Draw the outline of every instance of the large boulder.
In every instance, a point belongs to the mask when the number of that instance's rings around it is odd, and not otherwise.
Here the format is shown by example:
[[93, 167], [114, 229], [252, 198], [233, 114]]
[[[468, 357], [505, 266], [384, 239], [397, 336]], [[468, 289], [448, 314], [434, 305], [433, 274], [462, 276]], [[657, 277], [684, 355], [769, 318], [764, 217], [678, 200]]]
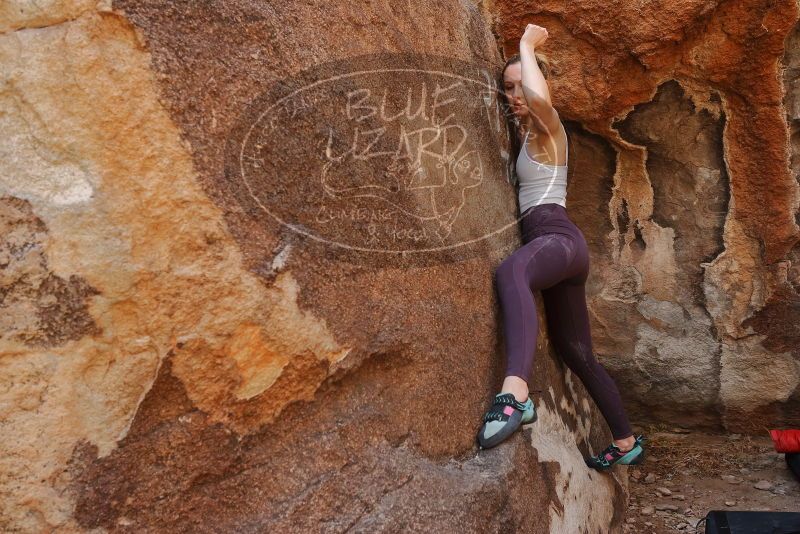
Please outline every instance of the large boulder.
[[[478, 453], [474, 441], [483, 412], [502, 381], [503, 345], [492, 275], [499, 262], [520, 244], [513, 189], [504, 173], [501, 144], [489, 143], [459, 161], [483, 161], [481, 180], [459, 168], [449, 179], [464, 202], [449, 206], [446, 219], [434, 219], [437, 238], [479, 236], [469, 253], [411, 254], [415, 260], [371, 254], [342, 257], [273, 217], [258, 204], [288, 190], [282, 186], [245, 194], [231, 154], [260, 98], [317, 65], [391, 50], [478, 62], [497, 68], [502, 64], [488, 13], [471, 3], [411, 4], [402, 11], [389, 4], [198, 3], [148, 2], [13, 2], [3, 7], [0, 42], [3, 171], [0, 175], [0, 258], [2, 273], [0, 428], [0, 531], [265, 532], [460, 530], [488, 532], [590, 532], [619, 530], [625, 506], [626, 470], [602, 474], [587, 469], [582, 458], [609, 443], [608, 429], [583, 388], [553, 354], [542, 331], [531, 388], [540, 418], [499, 448]], [[289, 139], [268, 151], [282, 178], [315, 161], [291, 159]], [[405, 208], [422, 220], [439, 201], [405, 196]], [[302, 214], [314, 199], [300, 197], [278, 206]], [[495, 114], [489, 123], [500, 141], [504, 123]]]

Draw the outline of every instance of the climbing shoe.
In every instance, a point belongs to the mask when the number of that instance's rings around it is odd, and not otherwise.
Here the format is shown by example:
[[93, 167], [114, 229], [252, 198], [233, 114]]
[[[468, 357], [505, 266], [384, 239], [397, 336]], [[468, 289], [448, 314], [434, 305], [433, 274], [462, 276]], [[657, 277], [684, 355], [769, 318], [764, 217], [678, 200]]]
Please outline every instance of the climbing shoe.
[[643, 446], [644, 442], [647, 438], [643, 435], [640, 435], [635, 438], [635, 442], [632, 448], [628, 451], [623, 452], [613, 443], [599, 454], [585, 460], [588, 467], [603, 471], [610, 469], [615, 464], [635, 465], [643, 462], [645, 457], [645, 450]]
[[533, 402], [529, 397], [525, 403], [517, 401], [512, 393], [500, 393], [494, 396], [494, 402], [490, 410], [486, 412], [483, 418], [484, 423], [477, 436], [479, 448], [484, 449], [494, 447], [506, 439], [523, 424], [536, 421], [538, 417]]

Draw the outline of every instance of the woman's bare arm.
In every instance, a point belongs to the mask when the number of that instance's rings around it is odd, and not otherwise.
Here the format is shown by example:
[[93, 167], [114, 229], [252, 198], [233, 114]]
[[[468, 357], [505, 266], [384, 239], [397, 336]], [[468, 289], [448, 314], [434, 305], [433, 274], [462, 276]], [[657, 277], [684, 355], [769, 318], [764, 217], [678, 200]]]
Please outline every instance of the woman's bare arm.
[[536, 46], [542, 44], [547, 38], [547, 30], [542, 27], [529, 23], [520, 41], [520, 51], [522, 78], [522, 87], [528, 108], [534, 116], [535, 121], [540, 123], [539, 127], [547, 131], [551, 136], [559, 132], [560, 120], [557, 112], [552, 105], [547, 83], [536, 61], [534, 51]]

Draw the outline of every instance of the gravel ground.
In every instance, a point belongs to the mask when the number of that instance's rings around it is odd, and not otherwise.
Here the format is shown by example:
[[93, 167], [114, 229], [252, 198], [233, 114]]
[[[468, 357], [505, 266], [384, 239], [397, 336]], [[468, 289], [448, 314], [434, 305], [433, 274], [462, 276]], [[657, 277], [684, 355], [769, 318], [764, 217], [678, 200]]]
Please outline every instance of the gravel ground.
[[646, 443], [647, 456], [644, 464], [628, 467], [630, 476], [630, 498], [625, 533], [640, 533], [705, 532], [705, 523], [700, 521], [710, 510], [775, 511], [800, 512], [800, 483], [794, 478], [785, 461], [784, 454], [775, 452], [770, 436], [742, 436], [734, 434], [719, 435], [676, 429], [657, 431], [644, 429], [644, 433], [649, 439]]

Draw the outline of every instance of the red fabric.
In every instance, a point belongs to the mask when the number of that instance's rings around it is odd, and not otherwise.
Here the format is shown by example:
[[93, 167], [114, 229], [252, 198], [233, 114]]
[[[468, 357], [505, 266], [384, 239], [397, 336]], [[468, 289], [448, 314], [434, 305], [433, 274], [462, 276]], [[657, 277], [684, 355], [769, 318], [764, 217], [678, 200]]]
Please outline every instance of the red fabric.
[[788, 430], [769, 430], [769, 432], [774, 444], [776, 452], [783, 453], [800, 453], [800, 430], [794, 429], [790, 429]]

